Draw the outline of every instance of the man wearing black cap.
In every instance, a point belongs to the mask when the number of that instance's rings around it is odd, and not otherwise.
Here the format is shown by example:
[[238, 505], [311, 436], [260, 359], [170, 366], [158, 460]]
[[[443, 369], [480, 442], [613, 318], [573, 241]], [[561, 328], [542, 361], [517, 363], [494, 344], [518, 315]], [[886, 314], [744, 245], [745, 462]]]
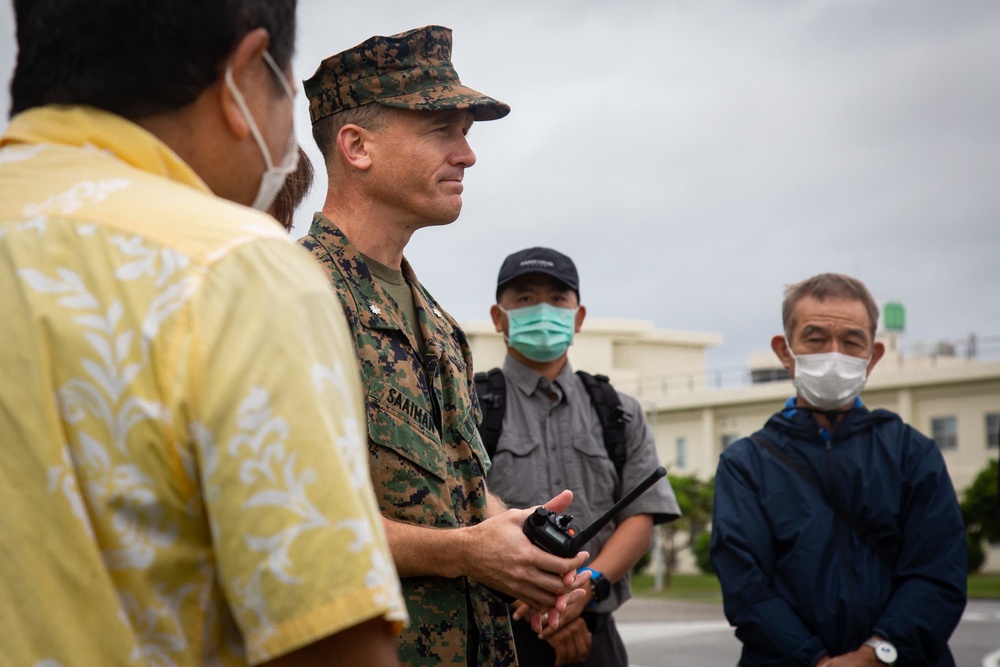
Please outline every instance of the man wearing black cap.
[[[375, 36], [353, 48], [325, 59], [305, 85], [314, 133], [329, 175], [328, 196], [303, 243], [320, 261], [338, 295], [352, 330], [366, 397], [370, 471], [412, 623], [401, 635], [400, 656], [409, 665], [465, 664], [498, 666], [516, 664], [507, 605], [495, 591], [530, 602], [540, 628], [540, 615], [582, 595], [583, 578], [575, 573], [587, 554], [564, 560], [531, 545], [521, 528], [528, 511], [509, 510], [487, 491], [485, 478], [489, 463], [476, 429], [478, 415], [473, 398], [471, 353], [463, 331], [419, 282], [402, 253], [415, 229], [454, 222], [461, 210], [464, 171], [476, 162], [465, 136], [474, 121], [502, 118], [510, 107], [461, 84], [451, 62], [451, 30], [435, 25], [391, 36]], [[562, 512], [573, 497], [567, 493], [551, 500], [550, 509]]]
[[[579, 282], [576, 267], [570, 257], [549, 248], [530, 248], [507, 256], [499, 272], [495, 306], [490, 309], [493, 322], [508, 344], [502, 372], [503, 390], [495, 386], [487, 402], [487, 420], [491, 405], [504, 404], [499, 435], [482, 430], [494, 464], [487, 479], [491, 489], [512, 507], [534, 507], [554, 489], [570, 488], [575, 493], [571, 511], [578, 526], [588, 526], [659, 465], [650, 429], [637, 400], [614, 391], [604, 378], [573, 373], [566, 354], [587, 313], [579, 301]], [[627, 655], [610, 614], [630, 597], [629, 572], [650, 547], [653, 525], [675, 519], [681, 514], [668, 481], [660, 482], [626, 509], [588, 544], [590, 578], [585, 596], [569, 604], [558, 628], [545, 628], [542, 639], [521, 619], [523, 610], [516, 606], [514, 632], [520, 665], [530, 667], [576, 664], [604, 667], [627, 666]], [[606, 402], [618, 408], [616, 424], [625, 423], [621, 437], [608, 437], [613, 424], [605, 422], [597, 403], [602, 400], [612, 391]], [[603, 389], [596, 395], [587, 387], [603, 384]]]

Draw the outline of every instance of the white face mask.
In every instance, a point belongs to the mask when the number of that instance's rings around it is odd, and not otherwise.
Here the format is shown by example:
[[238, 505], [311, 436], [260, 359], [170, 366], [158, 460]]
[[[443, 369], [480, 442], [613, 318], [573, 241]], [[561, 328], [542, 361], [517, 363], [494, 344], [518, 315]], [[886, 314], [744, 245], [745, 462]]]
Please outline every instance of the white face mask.
[[[290, 131], [281, 165], [274, 166], [271, 156], [257, 125], [252, 116], [243, 96], [235, 85], [232, 78], [232, 70], [230, 65], [225, 72], [225, 82], [249, 125], [252, 134], [265, 160], [266, 170], [262, 176], [257, 195], [252, 205], [253, 208], [267, 212], [283, 186], [288, 175], [295, 171], [298, 161], [298, 149], [293, 126]], [[282, 71], [278, 67], [268, 52], [264, 50], [263, 58], [276, 75], [289, 99], [294, 103], [293, 94]]]
[[859, 395], [867, 380], [867, 368], [870, 360], [837, 353], [810, 354], [795, 356], [789, 344], [788, 350], [795, 361], [795, 375], [793, 382], [800, 397], [811, 406], [824, 410], [833, 410], [850, 406]]

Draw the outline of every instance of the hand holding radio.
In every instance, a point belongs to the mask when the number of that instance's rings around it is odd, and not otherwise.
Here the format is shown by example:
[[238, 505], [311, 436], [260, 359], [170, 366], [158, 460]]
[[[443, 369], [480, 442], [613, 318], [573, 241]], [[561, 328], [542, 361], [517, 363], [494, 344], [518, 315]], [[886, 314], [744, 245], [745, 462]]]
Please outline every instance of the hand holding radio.
[[528, 516], [523, 525], [523, 532], [533, 544], [550, 553], [565, 558], [570, 558], [576, 555], [604, 526], [666, 474], [666, 469], [660, 466], [621, 499], [603, 515], [588, 527], [582, 530], [573, 524], [573, 515], [563, 514], [544, 507], [538, 507]]
[[[500, 504], [495, 506], [491, 517], [479, 524], [470, 527], [461, 560], [465, 565], [464, 573], [500, 595], [523, 600], [536, 612], [543, 613], [554, 611], [556, 618], [571, 598], [584, 592], [574, 592], [581, 585], [576, 571], [589, 555], [585, 552], [565, 558], [539, 550], [525, 539], [522, 527], [531, 510], [506, 509]], [[545, 507], [558, 513], [566, 511], [572, 500], [572, 492], [564, 491], [548, 502]]]

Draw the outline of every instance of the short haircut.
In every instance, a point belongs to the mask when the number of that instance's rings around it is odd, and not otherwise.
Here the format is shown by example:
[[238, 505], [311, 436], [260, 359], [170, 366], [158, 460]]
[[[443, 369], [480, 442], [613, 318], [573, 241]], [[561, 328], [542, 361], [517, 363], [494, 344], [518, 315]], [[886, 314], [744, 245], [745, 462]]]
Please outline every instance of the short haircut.
[[832, 273], [824, 273], [786, 287], [782, 310], [783, 324], [786, 336], [791, 333], [793, 326], [793, 311], [798, 302], [806, 297], [812, 297], [818, 301], [837, 300], [859, 301], [863, 304], [869, 316], [871, 337], [874, 341], [879, 317], [879, 309], [869, 291], [861, 281], [845, 275]]
[[159, 113], [177, 110], [193, 102], [203, 91], [223, 75], [222, 64], [245, 35], [256, 28], [266, 28], [270, 37], [268, 50], [280, 68], [288, 68], [294, 47], [296, 0], [64, 0], [14, 0], [19, 55], [10, 87], [12, 116], [28, 109], [49, 104], [86, 105], [109, 111], [133, 121]]
[[283, 186], [270, 208], [270, 212], [286, 230], [290, 231], [294, 221], [294, 212], [301, 203], [311, 188], [314, 178], [314, 171], [311, 161], [299, 145], [298, 150], [299, 155], [296, 170], [287, 176]]
[[386, 124], [388, 117], [391, 112], [389, 108], [377, 103], [371, 103], [349, 109], [322, 118], [312, 124], [312, 131], [313, 137], [326, 163], [331, 165], [336, 149], [336, 139], [339, 132], [346, 125], [353, 124], [369, 130], [379, 130]]

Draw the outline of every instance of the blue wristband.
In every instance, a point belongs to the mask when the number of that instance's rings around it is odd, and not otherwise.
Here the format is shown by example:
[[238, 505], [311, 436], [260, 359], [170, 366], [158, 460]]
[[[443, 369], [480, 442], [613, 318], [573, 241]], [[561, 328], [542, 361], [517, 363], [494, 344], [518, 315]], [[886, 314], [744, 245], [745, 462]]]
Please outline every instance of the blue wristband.
[[577, 574], [588, 570], [591, 574], [591, 582], [594, 592], [594, 596], [588, 604], [587, 607], [595, 606], [607, 598], [610, 593], [610, 583], [601, 572], [589, 567], [582, 567], [577, 570]]

